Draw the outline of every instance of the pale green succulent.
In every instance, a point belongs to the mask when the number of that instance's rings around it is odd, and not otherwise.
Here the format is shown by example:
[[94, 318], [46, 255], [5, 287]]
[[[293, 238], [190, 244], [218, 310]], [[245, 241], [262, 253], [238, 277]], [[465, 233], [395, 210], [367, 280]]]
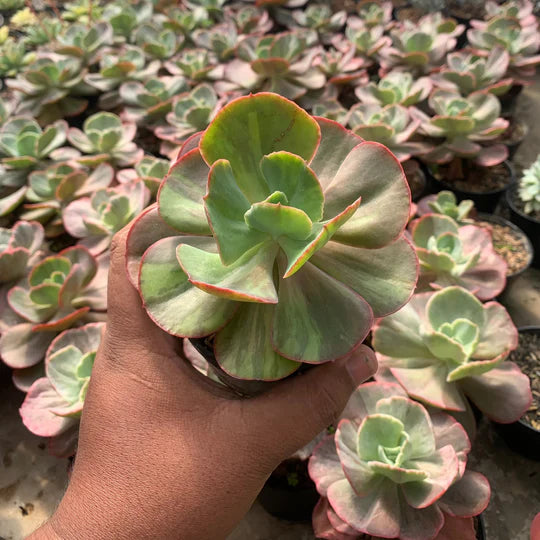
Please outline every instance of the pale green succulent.
[[106, 5], [103, 12], [103, 20], [107, 21], [113, 29], [115, 37], [125, 41], [129, 41], [134, 30], [140, 25], [148, 21], [152, 18], [153, 10], [153, 6], [152, 2], [146, 1], [142, 1], [135, 4], [115, 3]]
[[38, 23], [38, 19], [34, 12], [27, 7], [18, 11], [11, 17], [10, 22], [10, 27], [17, 29], [21, 29], [34, 26]]
[[152, 196], [156, 196], [161, 183], [167, 174], [171, 165], [169, 161], [149, 155], [145, 155], [142, 160], [135, 164], [134, 169], [125, 169], [118, 172], [117, 177], [118, 181], [122, 183], [129, 183], [141, 179], [150, 191]]
[[469, 216], [474, 209], [474, 202], [471, 200], [463, 200], [458, 204], [454, 192], [444, 190], [436, 194], [429, 195], [420, 200], [417, 206], [417, 212], [420, 216], [429, 213], [433, 213], [447, 216], [451, 218], [459, 224], [463, 225], [472, 223]]
[[27, 66], [35, 60], [36, 56], [34, 52], [27, 52], [25, 44], [22, 40], [17, 42], [12, 38], [7, 38], [0, 48], [0, 76], [5, 77], [14, 77]]
[[66, 2], [63, 6], [64, 11], [62, 16], [65, 20], [78, 22], [86, 24], [92, 21], [99, 19], [102, 13], [103, 9], [100, 5], [100, 1], [90, 0], [75, 0], [70, 2]]
[[60, 54], [72, 56], [78, 58], [86, 65], [92, 64], [98, 59], [102, 47], [112, 44], [113, 40], [113, 31], [111, 26], [107, 22], [101, 21], [89, 27], [83, 24], [73, 24], [68, 26], [65, 32], [58, 36], [58, 46], [56, 50]]
[[26, 45], [33, 46], [38, 46], [47, 44], [55, 40], [62, 30], [64, 26], [63, 21], [60, 20], [54, 17], [45, 17], [40, 20], [39, 24], [24, 28], [26, 35], [23, 40]]
[[134, 41], [150, 58], [164, 61], [172, 57], [179, 50], [183, 43], [184, 39], [183, 35], [175, 33], [173, 30], [160, 28], [156, 25], [151, 23], [142, 23], [134, 33]]
[[520, 198], [524, 203], [524, 211], [528, 214], [540, 214], [540, 156], [538, 156], [536, 160], [529, 168], [525, 170], [519, 184], [518, 193]]

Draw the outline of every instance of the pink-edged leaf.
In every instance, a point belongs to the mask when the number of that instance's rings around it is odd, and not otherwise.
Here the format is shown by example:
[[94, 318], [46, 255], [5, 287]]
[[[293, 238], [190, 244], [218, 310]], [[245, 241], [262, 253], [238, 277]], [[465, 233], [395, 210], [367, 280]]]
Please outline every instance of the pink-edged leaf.
[[448, 414], [444, 413], [432, 413], [430, 416], [432, 425], [433, 433], [435, 437], [436, 447], [440, 449], [448, 445], [453, 447], [457, 455], [459, 468], [459, 476], [463, 475], [466, 466], [468, 455], [471, 449], [471, 444], [468, 436], [462, 425], [454, 418]]
[[452, 485], [439, 501], [439, 506], [445, 513], [455, 517], [468, 518], [478, 515], [485, 510], [490, 500], [491, 492], [489, 483], [485, 476], [476, 472], [466, 470], [462, 478]]
[[308, 467], [309, 475], [314, 482], [320, 495], [324, 497], [327, 495], [328, 488], [334, 483], [344, 479], [344, 473], [336, 449], [336, 444], [333, 435], [328, 435], [316, 446], [309, 461]]
[[486, 318], [486, 323], [481, 329], [479, 342], [474, 353], [473, 358], [478, 359], [485, 359], [492, 358], [505, 352], [516, 349], [518, 342], [518, 337], [517, 330], [507, 311], [502, 305], [495, 302], [488, 302], [484, 307]]
[[474, 160], [475, 163], [483, 167], [491, 167], [499, 164], [503, 162], [508, 158], [509, 154], [508, 148], [503, 144], [496, 144], [491, 146], [483, 147]]
[[313, 519], [312, 523], [314, 532], [317, 538], [328, 540], [356, 540], [358, 537], [358, 531], [351, 534], [342, 533], [338, 531], [331, 522], [329, 516], [330, 511], [339, 520], [344, 523], [331, 508], [326, 498], [321, 498], [315, 507], [313, 514]]
[[476, 530], [474, 520], [471, 518], [460, 518], [445, 514], [444, 517], [444, 525], [437, 536], [437, 540], [477, 540]]
[[399, 536], [400, 540], [431, 540], [436, 538], [444, 523], [444, 515], [437, 505], [433, 505], [422, 509], [416, 509], [409, 506], [404, 498], [400, 498], [400, 531]]
[[33, 332], [42, 332], [46, 333], [53, 332], [59, 332], [71, 327], [74, 323], [82, 318], [90, 311], [90, 307], [83, 307], [73, 311], [69, 310], [57, 312], [53, 319], [43, 323], [37, 324], [33, 326]]
[[24, 201], [28, 188], [27, 186], [23, 186], [9, 195], [0, 199], [0, 217], [8, 215], [12, 212]]
[[5, 331], [0, 338], [0, 356], [5, 363], [10, 367], [14, 369], [20, 369], [30, 367], [38, 363], [44, 358], [47, 348], [54, 337], [54, 333], [39, 333], [33, 332], [34, 326], [29, 323], [24, 323], [12, 327]]
[[12, 373], [12, 380], [16, 388], [23, 392], [27, 393], [30, 388], [35, 381], [45, 376], [44, 362], [39, 362], [33, 366], [26, 368], [18, 369], [14, 369]]

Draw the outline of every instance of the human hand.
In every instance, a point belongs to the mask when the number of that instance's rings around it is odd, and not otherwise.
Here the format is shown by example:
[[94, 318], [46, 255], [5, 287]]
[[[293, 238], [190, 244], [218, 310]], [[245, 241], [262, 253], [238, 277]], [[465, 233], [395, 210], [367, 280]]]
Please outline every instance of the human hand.
[[46, 525], [32, 535], [32, 539], [69, 539], [86, 540], [147, 538], [197, 540], [224, 539], [247, 511], [273, 469], [337, 419], [353, 390], [377, 370], [375, 354], [362, 344], [348, 357], [316, 368], [278, 384], [264, 394], [250, 399], [239, 399], [196, 371], [183, 357], [180, 340], [161, 331], [146, 315], [139, 296], [128, 280], [125, 269], [126, 228], [116, 235], [111, 251], [111, 267], [109, 275], [109, 304], [107, 329], [96, 359], [81, 421], [79, 445], [70, 485], [56, 513]]

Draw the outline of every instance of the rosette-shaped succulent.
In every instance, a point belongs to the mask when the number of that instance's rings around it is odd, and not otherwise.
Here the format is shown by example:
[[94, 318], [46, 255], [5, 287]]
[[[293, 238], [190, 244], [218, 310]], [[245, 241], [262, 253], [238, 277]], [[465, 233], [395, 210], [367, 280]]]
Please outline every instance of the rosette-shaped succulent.
[[[105, 163], [98, 165], [96, 169], [92, 171], [65, 163], [56, 163], [42, 170], [33, 171], [28, 178], [29, 187], [26, 193], [26, 200], [30, 202], [24, 206], [25, 210], [22, 215], [26, 219], [32, 219], [44, 223], [53, 219], [52, 226], [61, 226], [60, 232], [64, 231], [61, 220], [54, 219], [61, 218], [62, 209], [73, 200], [93, 194], [96, 190], [108, 187], [114, 177], [114, 171], [111, 166]], [[48, 227], [48, 235], [51, 227]]]
[[26, 35], [23, 40], [26, 45], [32, 47], [37, 47], [51, 42], [51, 40], [56, 39], [64, 27], [64, 22], [54, 17], [44, 17], [40, 19], [40, 23], [34, 26], [26, 27], [24, 30]]
[[367, 84], [369, 80], [367, 73], [364, 68], [370, 64], [364, 58], [355, 56], [355, 48], [351, 43], [346, 49], [340, 50], [332, 48], [329, 50], [321, 51], [315, 58], [313, 63], [325, 76], [330, 84], [339, 85], [350, 83], [354, 85], [359, 84]]
[[[463, 428], [447, 414], [437, 413], [430, 416], [422, 405], [411, 400], [399, 385], [387, 383], [369, 383], [361, 386], [354, 392], [343, 414], [335, 434], [327, 436], [315, 449], [309, 463], [309, 472], [322, 498], [314, 511], [313, 524], [317, 538], [341, 540], [358, 540], [366, 535], [375, 538], [397, 538], [401, 540], [430, 540], [443, 537], [453, 540], [476, 540], [473, 517], [481, 513], [487, 506], [490, 496], [490, 487], [484, 475], [466, 470], [471, 444]], [[443, 534], [457, 527], [460, 536]]]
[[537, 54], [540, 46], [540, 35], [536, 26], [522, 28], [519, 21], [511, 18], [497, 17], [488, 22], [484, 28], [472, 28], [467, 33], [467, 37], [471, 46], [480, 53], [500, 47], [508, 51], [510, 58], [509, 74], [525, 79], [534, 76], [536, 67], [540, 62], [540, 54]]
[[523, 175], [519, 182], [518, 194], [520, 198], [524, 203], [524, 210], [526, 214], [536, 213], [540, 213], [540, 156], [538, 156], [535, 162], [527, 169], [523, 173]]
[[28, 113], [35, 117], [39, 118], [42, 124], [78, 114], [86, 109], [88, 102], [82, 96], [95, 93], [94, 89], [85, 85], [83, 81], [86, 71], [82, 69], [79, 60], [74, 58], [52, 55], [48, 57], [42, 57], [37, 60], [25, 72], [15, 79], [10, 79], [6, 81], [7, 86], [18, 93], [20, 98], [16, 113], [22, 114]]
[[520, 418], [530, 404], [531, 396], [529, 380], [514, 363], [505, 361], [508, 355], [517, 345], [517, 331], [510, 317], [503, 306], [495, 302], [489, 302], [484, 305], [471, 293], [462, 288], [453, 286], [436, 292], [418, 294], [401, 310], [376, 323], [373, 333], [373, 343], [379, 362], [378, 378], [393, 378], [399, 382], [410, 396], [434, 407], [454, 411], [464, 411], [468, 409], [467, 398], [492, 419], [504, 423], [513, 422]]
[[99, 19], [102, 13], [103, 9], [99, 2], [97, 4], [92, 0], [74, 0], [70, 2], [66, 2], [63, 6], [63, 12], [62, 17], [67, 21], [75, 21], [86, 24], [90, 23], [91, 20]]
[[38, 253], [42, 246], [44, 235], [43, 227], [39, 223], [33, 222], [17, 221], [11, 229], [0, 228], [0, 284], [12, 282], [20, 278], [25, 276], [28, 266], [32, 264], [33, 260]]
[[25, 426], [34, 434], [43, 437], [56, 437], [78, 425], [84, 402], [95, 358], [105, 327], [105, 323], [90, 323], [79, 328], [66, 330], [54, 339], [47, 352], [45, 360], [45, 377], [40, 378], [32, 384], [20, 409], [20, 413]]
[[159, 151], [172, 159], [183, 142], [191, 135], [206, 128], [217, 112], [221, 104], [213, 88], [207, 84], [201, 84], [188, 93], [179, 96], [174, 100], [171, 112], [166, 115], [167, 125], [157, 127], [154, 134], [164, 141]]
[[[496, 17], [501, 17], [518, 19], [522, 27], [533, 26], [537, 26], [537, 21], [534, 12], [534, 3], [528, 0], [510, 0], [501, 4], [492, 0], [488, 0], [485, 4], [485, 17], [488, 21]], [[474, 22], [473, 26], [476, 27], [480, 21], [472, 21]]]
[[175, 96], [188, 90], [188, 85], [184, 77], [180, 76], [165, 76], [147, 79], [144, 83], [136, 81], [130, 81], [123, 84], [120, 88], [119, 92], [121, 100], [126, 106], [123, 113], [123, 117], [127, 120], [150, 127], [163, 123], [166, 115], [172, 110], [172, 101]]
[[9, 37], [0, 47], [0, 76], [5, 77], [14, 77], [27, 66], [33, 62], [36, 56], [34, 52], [28, 52], [23, 40], [17, 41]]
[[341, 105], [337, 99], [327, 99], [313, 104], [312, 112], [314, 116], [318, 116], [332, 120], [344, 125], [347, 123], [349, 112]]
[[75, 246], [43, 259], [32, 268], [26, 280], [11, 288], [7, 295], [8, 307], [1, 316], [10, 323], [0, 338], [0, 356], [9, 367], [19, 369], [33, 366], [42, 360], [49, 345], [55, 336], [61, 331], [71, 327], [86, 316], [91, 310], [100, 312], [106, 309], [107, 258], [98, 261], [83, 247]]
[[318, 52], [318, 48], [309, 48], [306, 37], [299, 33], [288, 32], [283, 34], [268, 35], [261, 38], [253, 37], [246, 38], [237, 47], [237, 58], [225, 66], [225, 79], [233, 84], [231, 89], [256, 90], [266, 90], [277, 93], [289, 99], [296, 99], [305, 94], [309, 90], [321, 89], [325, 85], [326, 79], [323, 73], [312, 65], [314, 59]]
[[193, 10], [181, 8], [176, 6], [168, 8], [165, 15], [167, 19], [163, 21], [164, 27], [182, 33], [186, 38], [190, 38], [193, 31], [199, 28], [206, 28], [212, 26], [213, 22], [206, 15], [205, 11], [199, 9]]
[[238, 43], [238, 32], [234, 22], [228, 21], [208, 29], [200, 29], [195, 31], [191, 37], [197, 47], [211, 51], [220, 61], [226, 61], [234, 57], [236, 47]]
[[439, 73], [432, 75], [432, 80], [442, 89], [458, 92], [465, 96], [478, 91], [488, 92], [498, 96], [505, 94], [511, 87], [513, 83], [512, 78], [505, 78], [509, 64], [510, 58], [508, 52], [501, 48], [493, 48], [486, 57], [471, 53], [460, 51], [449, 54], [446, 60], [446, 65]]
[[215, 55], [211, 52], [205, 49], [186, 49], [165, 63], [165, 67], [171, 74], [184, 76], [193, 84], [218, 78], [219, 63]]
[[389, 105], [385, 107], [375, 104], [367, 104], [361, 103], [352, 107], [349, 114], [348, 123], [352, 131], [366, 140], [378, 142], [388, 147], [400, 161], [406, 161], [414, 155], [423, 154], [429, 151], [433, 147], [427, 143], [411, 141], [420, 124], [418, 120], [412, 118], [408, 108], [398, 105]]
[[263, 35], [271, 30], [273, 23], [267, 11], [254, 6], [247, 5], [238, 9], [226, 9], [226, 17], [234, 22], [239, 34], [248, 35]]
[[458, 25], [454, 19], [443, 19], [441, 15], [437, 13], [424, 16], [417, 24], [410, 21], [405, 21], [396, 26], [391, 32], [392, 46], [387, 47], [381, 51], [381, 65], [383, 70], [388, 71], [396, 67], [407, 69], [417, 74], [428, 73], [434, 68], [440, 66], [444, 61], [446, 54], [454, 49], [457, 42], [456, 38], [464, 31], [464, 25]]
[[[275, 94], [263, 93], [235, 100], [222, 109], [198, 141], [192, 139], [163, 182], [158, 197], [159, 217], [155, 208], [144, 213], [132, 226], [128, 256], [129, 275], [137, 284], [146, 309], [155, 323], [171, 334], [190, 338], [212, 336], [217, 363], [232, 377], [259, 380], [282, 379], [298, 369], [302, 362], [317, 364], [342, 357], [364, 340], [374, 319], [394, 311], [408, 300], [416, 281], [416, 258], [403, 232], [410, 210], [410, 194], [400, 164], [383, 145], [365, 142], [333, 121], [313, 118], [295, 104]], [[137, 258], [143, 253], [139, 280]]]
[[144, 1], [134, 5], [130, 5], [125, 3], [113, 3], [107, 4], [104, 8], [102, 19], [108, 22], [111, 26], [113, 30], [115, 41], [130, 41], [133, 33], [140, 25], [151, 20], [153, 13], [153, 3]]
[[470, 213], [474, 208], [474, 202], [471, 200], [463, 200], [458, 205], [456, 196], [453, 192], [444, 190], [436, 194], [429, 195], [423, 198], [418, 202], [417, 209], [417, 214], [420, 216], [432, 213], [448, 216], [459, 224], [466, 224], [471, 222], [468, 218]]
[[384, 106], [387, 105], [399, 104], [406, 107], [417, 104], [427, 98], [432, 88], [432, 83], [428, 77], [422, 77], [415, 80], [411, 73], [394, 71], [382, 77], [378, 83], [370, 82], [369, 84], [357, 86], [355, 90], [355, 94], [362, 103], [380, 105]]
[[453, 219], [445, 215], [427, 214], [415, 221], [412, 226], [412, 237], [420, 263], [421, 274], [417, 290], [433, 288], [441, 288], [452, 285], [458, 285], [466, 288], [482, 300], [487, 300], [496, 296], [503, 290], [506, 283], [506, 261], [494, 251], [490, 233], [486, 229], [472, 225], [459, 226]]
[[108, 248], [115, 233], [126, 225], [143, 210], [148, 203], [150, 193], [142, 181], [135, 181], [129, 183], [97, 190], [89, 197], [80, 198], [70, 203], [63, 212], [63, 220], [65, 229], [71, 236], [81, 239], [78, 245], [83, 245], [94, 255], [98, 255]]
[[104, 162], [120, 166], [128, 166], [140, 160], [143, 155], [143, 150], [138, 148], [133, 141], [137, 129], [135, 124], [129, 123], [123, 123], [117, 115], [105, 112], [99, 112], [85, 119], [82, 131], [77, 128], [70, 128], [67, 136], [70, 143], [86, 155], [77, 159], [83, 165], [94, 166]]
[[[361, 19], [352, 17], [348, 19], [345, 35], [348, 41], [353, 44], [356, 50], [356, 55], [361, 57], [367, 65], [372, 64], [374, 59], [377, 58], [382, 49], [389, 46], [392, 40], [389, 37], [384, 35], [384, 26], [369, 26]], [[341, 44], [336, 41], [335, 44], [339, 49], [344, 49], [346, 43], [342, 42]]]
[[393, 10], [392, 2], [381, 2], [369, 0], [363, 0], [357, 4], [357, 13], [367, 26], [371, 27], [378, 26], [386, 26], [392, 21], [392, 8]]
[[63, 55], [68, 55], [80, 59], [84, 65], [92, 65], [98, 58], [102, 47], [113, 44], [113, 31], [110, 25], [106, 22], [99, 22], [88, 27], [86, 24], [73, 24], [68, 26], [65, 32], [58, 36], [58, 45], [56, 52]]
[[0, 130], [0, 154], [7, 156], [2, 158], [2, 163], [6, 168], [0, 179], [0, 186], [19, 187], [25, 183], [28, 172], [36, 168], [51, 155], [51, 153], [65, 142], [68, 125], [61, 119], [43, 130], [36, 121], [29, 118], [16, 116], [12, 118], [5, 123]]
[[432, 93], [429, 99], [429, 104], [435, 115], [431, 117], [416, 108], [411, 110], [412, 115], [421, 122], [419, 132], [429, 137], [445, 140], [438, 144], [433, 151], [423, 157], [427, 162], [442, 163], [448, 163], [456, 157], [470, 159], [483, 166], [494, 166], [504, 161], [508, 156], [508, 151], [506, 145], [489, 143], [505, 131], [508, 126], [508, 121], [499, 116], [501, 111], [501, 105], [496, 96], [486, 93], [476, 93], [464, 98], [455, 92], [438, 89]]
[[149, 23], [144, 23], [138, 27], [134, 34], [135, 43], [151, 58], [157, 59], [163, 61], [168, 59], [175, 55], [184, 42], [184, 35], [175, 33], [172, 29], [161, 28], [155, 24]]
[[310, 4], [304, 9], [291, 11], [283, 9], [278, 11], [275, 16], [277, 20], [292, 30], [299, 27], [311, 30], [317, 33], [321, 42], [326, 44], [330, 43], [335, 34], [341, 30], [347, 19], [347, 14], [344, 10], [333, 12], [331, 6], [326, 4]]
[[122, 183], [127, 183], [141, 179], [150, 191], [152, 196], [156, 195], [160, 184], [167, 174], [171, 165], [169, 161], [149, 155], [145, 155], [142, 160], [135, 164], [134, 169], [125, 169], [118, 172], [117, 177], [118, 181]]

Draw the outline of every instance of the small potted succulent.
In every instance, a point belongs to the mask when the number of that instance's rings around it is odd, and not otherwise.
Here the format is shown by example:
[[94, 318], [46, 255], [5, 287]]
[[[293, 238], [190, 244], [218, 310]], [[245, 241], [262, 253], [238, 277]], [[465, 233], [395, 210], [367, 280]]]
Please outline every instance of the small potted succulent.
[[517, 331], [505, 308], [496, 302], [481, 303], [474, 295], [461, 287], [451, 286], [436, 292], [416, 294], [409, 303], [399, 311], [377, 322], [373, 332], [372, 343], [379, 361], [379, 370], [376, 375], [377, 380], [398, 382], [411, 397], [433, 407], [460, 414], [460, 420], [469, 432], [474, 432], [474, 421], [469, 400], [492, 420], [502, 423], [512, 423], [521, 417], [531, 404], [531, 392], [529, 379], [515, 363], [507, 360], [509, 355], [518, 346]]
[[511, 221], [520, 227], [527, 235], [532, 243], [534, 252], [533, 266], [540, 267], [540, 155], [536, 160], [529, 168], [525, 170], [519, 182], [519, 186], [514, 186], [506, 192], [506, 201], [510, 211], [510, 217]]
[[483, 475], [466, 469], [471, 446], [468, 436], [458, 422], [448, 415], [440, 412], [430, 414], [421, 404], [410, 399], [400, 385], [389, 383], [368, 383], [361, 386], [353, 393], [338, 425], [335, 435], [328, 435], [315, 449], [309, 463], [309, 471], [321, 496], [313, 515], [313, 526], [317, 538], [332, 540], [350, 540], [392, 538], [403, 540], [430, 540], [438, 538], [452, 540], [477, 540], [475, 518], [487, 507], [490, 497], [490, 485]]
[[400, 164], [384, 146], [365, 141], [331, 120], [312, 118], [297, 105], [273, 93], [262, 93], [235, 100], [222, 109], [202, 135], [191, 140], [161, 185], [156, 208], [151, 208], [132, 225], [126, 262], [149, 315], [156, 324], [172, 335], [191, 338], [229, 386], [245, 394], [255, 389], [266, 388], [265, 382], [285, 378], [306, 364], [321, 364], [347, 355], [366, 338], [374, 319], [396, 310], [409, 299], [417, 280], [417, 259], [403, 233], [410, 214], [410, 193]]
[[436, 89], [429, 98], [429, 106], [435, 113], [431, 116], [415, 108], [411, 109], [411, 114], [421, 123], [418, 131], [433, 141], [434, 149], [421, 157], [428, 164], [426, 168], [435, 192], [448, 189], [454, 192], [459, 200], [472, 199], [477, 209], [486, 212], [492, 212], [504, 192], [513, 181], [513, 170], [506, 160], [508, 156], [508, 150], [506, 146], [494, 140], [508, 128], [508, 121], [500, 117], [501, 105], [495, 95], [479, 92], [463, 98], [458, 92]]
[[515, 362], [530, 379], [532, 391], [532, 402], [521, 418], [512, 424], [496, 424], [497, 430], [505, 440], [510, 448], [531, 459], [540, 460], [540, 326], [529, 326], [518, 328], [518, 347], [509, 355], [509, 360]]

